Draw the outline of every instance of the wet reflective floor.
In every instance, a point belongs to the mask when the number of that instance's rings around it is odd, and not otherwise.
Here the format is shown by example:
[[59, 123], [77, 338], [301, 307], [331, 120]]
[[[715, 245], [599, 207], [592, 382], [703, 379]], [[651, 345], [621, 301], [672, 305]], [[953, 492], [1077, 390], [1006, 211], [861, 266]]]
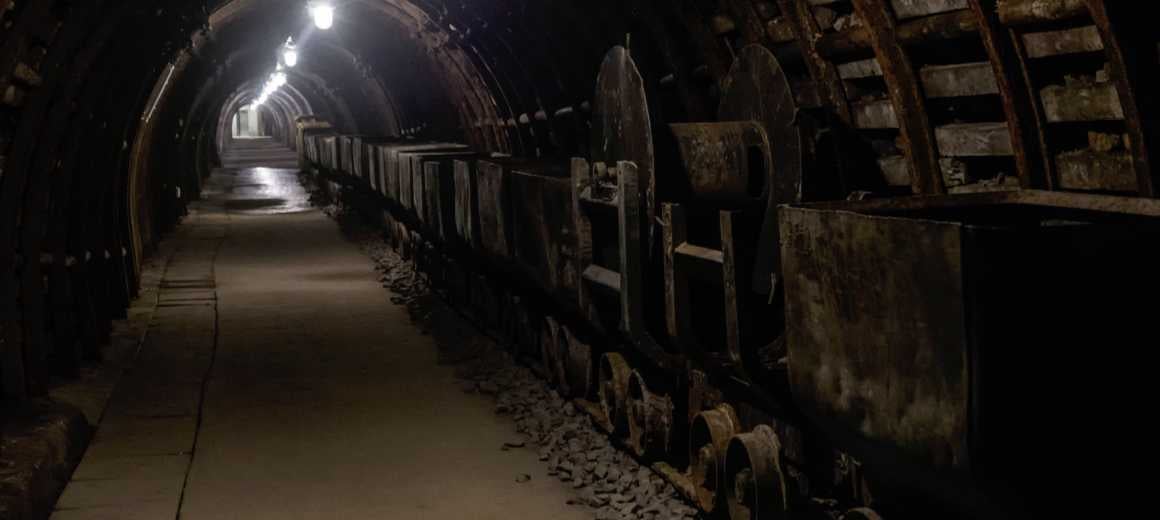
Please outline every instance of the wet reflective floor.
[[203, 187], [203, 196], [207, 203], [221, 203], [228, 211], [259, 215], [270, 215], [310, 211], [309, 195], [299, 182], [296, 156], [289, 150], [269, 140], [253, 139], [238, 142], [234, 148], [223, 154], [223, 167], [216, 170]]
[[299, 182], [298, 170], [262, 167], [252, 167], [240, 169], [219, 169], [212, 175], [203, 188], [203, 195], [207, 202], [220, 202], [228, 211], [252, 214], [265, 214], [269, 215], [310, 211], [309, 195]]

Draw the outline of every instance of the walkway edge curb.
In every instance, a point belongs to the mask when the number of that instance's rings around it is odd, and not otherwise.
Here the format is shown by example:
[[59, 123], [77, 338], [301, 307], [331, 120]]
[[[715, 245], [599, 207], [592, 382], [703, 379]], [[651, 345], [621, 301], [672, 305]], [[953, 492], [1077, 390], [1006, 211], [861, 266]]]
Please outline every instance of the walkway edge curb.
[[[52, 517], [57, 502], [83, 458], [96, 431], [81, 408], [62, 400], [49, 397], [32, 401], [12, 410], [5, 410], [3, 422], [0, 426], [0, 520], [43, 520]], [[167, 239], [156, 252], [159, 272], [148, 280], [142, 280], [141, 293], [134, 303], [143, 303], [150, 321], [158, 303], [157, 295], [163, 274], [173, 253], [173, 240]], [[147, 328], [133, 339], [135, 345], [129, 358], [135, 358], [148, 333]], [[102, 413], [111, 398], [111, 393], [102, 399]], [[152, 294], [152, 299], [143, 300], [145, 294]], [[115, 379], [119, 380], [123, 373], [118, 373]]]
[[42, 399], [11, 412], [0, 431], [0, 518], [7, 520], [32, 520], [48, 518], [52, 512], [57, 498], [69, 481], [73, 471], [80, 461], [87, 447], [92, 434], [92, 428], [78, 407]]

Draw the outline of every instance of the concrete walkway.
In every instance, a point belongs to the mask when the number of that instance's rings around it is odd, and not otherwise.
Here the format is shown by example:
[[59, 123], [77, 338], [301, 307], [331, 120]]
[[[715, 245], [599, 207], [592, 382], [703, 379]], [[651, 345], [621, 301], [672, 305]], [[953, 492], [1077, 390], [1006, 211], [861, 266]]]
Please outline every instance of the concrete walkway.
[[[572, 490], [544, 476], [544, 467], [531, 450], [500, 451], [503, 442], [519, 439], [511, 423], [492, 414], [490, 401], [459, 391], [450, 368], [437, 366], [434, 343], [411, 326], [405, 309], [391, 304], [368, 258], [342, 238], [333, 221], [307, 206], [293, 170], [251, 168], [263, 154], [284, 165], [288, 158], [261, 141], [247, 144], [245, 168], [217, 171], [202, 203], [174, 239], [178, 244], [160, 291], [160, 304], [135, 368], [121, 381], [90, 449], [58, 505], [54, 519], [444, 519], [586, 519], [585, 510], [566, 506]], [[519, 474], [533, 474], [531, 482], [517, 483]]]

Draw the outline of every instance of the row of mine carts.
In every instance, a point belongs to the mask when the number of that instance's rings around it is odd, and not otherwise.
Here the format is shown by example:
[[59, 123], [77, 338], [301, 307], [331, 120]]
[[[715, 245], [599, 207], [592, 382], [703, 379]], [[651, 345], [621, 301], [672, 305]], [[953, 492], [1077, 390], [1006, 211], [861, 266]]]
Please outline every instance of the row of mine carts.
[[[687, 498], [708, 513], [735, 518], [1023, 518], [1052, 510], [1067, 495], [1098, 500], [1097, 481], [1076, 475], [1111, 474], [1113, 457], [1074, 457], [1076, 442], [1114, 453], [1117, 433], [1106, 426], [1125, 422], [1115, 407], [1079, 404], [1115, 402], [1134, 393], [1135, 371], [1105, 351], [1155, 343], [1154, 314], [1160, 259], [1160, 205], [1153, 199], [1033, 190], [805, 203], [804, 177], [816, 173], [800, 151], [818, 144], [801, 130], [798, 112], [747, 119], [743, 110], [714, 122], [669, 125], [683, 168], [684, 197], [668, 201], [649, 148], [633, 145], [632, 124], [648, 117], [598, 112], [601, 106], [648, 107], [643, 101], [604, 104], [599, 96], [633, 91], [606, 78], [626, 78], [624, 55], [613, 52], [605, 64], [593, 117], [598, 146], [589, 157], [563, 161], [484, 155], [463, 144], [339, 135], [324, 122], [300, 122], [298, 144], [304, 168], [350, 196], [371, 201], [393, 244], [416, 263], [445, 298], [505, 338], [614, 437], [669, 479]], [[739, 53], [739, 78], [772, 67], [768, 57], [747, 49]], [[754, 86], [741, 99], [768, 91]]]
[[[324, 125], [304, 130], [300, 144], [306, 166], [321, 173], [327, 182], [379, 198], [390, 240], [415, 261], [448, 300], [471, 313], [482, 325], [511, 339], [525, 358], [534, 359], [561, 393], [571, 397], [636, 454], [657, 464], [663, 474], [705, 511], [726, 508], [725, 489], [745, 489], [726, 484], [724, 463], [731, 440], [737, 475], [758, 471], [762, 485], [753, 484], [750, 494], [730, 501], [740, 519], [750, 507], [790, 508], [780, 463], [782, 451], [774, 420], [752, 406], [737, 412], [698, 370], [700, 381], [690, 384], [668, 346], [636, 344], [643, 352], [592, 346], [597, 338], [642, 332], [643, 316], [624, 317], [625, 309], [643, 307], [643, 288], [631, 289], [619, 273], [644, 271], [620, 263], [625, 205], [637, 195], [617, 181], [635, 176], [630, 163], [599, 171], [581, 159], [565, 162], [479, 155], [463, 144], [379, 139], [335, 134]], [[702, 402], [708, 406], [688, 406], [687, 387]], [[744, 431], [741, 417], [764, 426]], [[802, 436], [787, 423], [779, 426], [797, 439]], [[690, 439], [696, 445], [692, 453], [684, 453]]]

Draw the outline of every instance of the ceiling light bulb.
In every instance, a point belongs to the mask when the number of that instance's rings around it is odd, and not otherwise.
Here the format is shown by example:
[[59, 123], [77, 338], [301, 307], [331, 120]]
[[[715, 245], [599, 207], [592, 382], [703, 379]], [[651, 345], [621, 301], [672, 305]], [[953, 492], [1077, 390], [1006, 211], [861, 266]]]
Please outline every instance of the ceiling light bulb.
[[322, 30], [328, 30], [333, 26], [334, 18], [334, 7], [329, 4], [323, 3], [310, 5], [309, 11], [316, 27]]
[[298, 61], [298, 55], [297, 51], [293, 48], [286, 48], [283, 53], [283, 59], [282, 63], [287, 67], [291, 68], [295, 67]]

